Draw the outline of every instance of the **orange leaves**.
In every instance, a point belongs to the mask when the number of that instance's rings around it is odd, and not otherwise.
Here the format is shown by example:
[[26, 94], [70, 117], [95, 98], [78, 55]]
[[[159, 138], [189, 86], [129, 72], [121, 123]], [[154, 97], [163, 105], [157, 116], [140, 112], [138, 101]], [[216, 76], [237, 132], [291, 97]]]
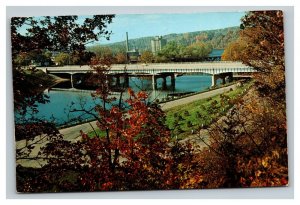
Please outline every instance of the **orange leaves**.
[[128, 93], [130, 96], [131, 97], [135, 97], [135, 95], [134, 91], [130, 88], [128, 88]]
[[203, 176], [199, 175], [195, 175], [193, 176], [192, 176], [188, 179], [184, 180], [184, 182], [180, 187], [180, 189], [182, 189], [195, 188], [195, 186], [198, 186], [196, 185], [204, 181], [203, 178]]
[[[140, 101], [146, 100], [148, 98], [148, 94], [146, 92], [142, 91], [139, 91], [136, 95], [134, 92], [131, 88], [128, 88], [128, 92], [129, 96], [135, 99], [135, 103], [139, 102]], [[130, 99], [129, 102], [132, 102]]]

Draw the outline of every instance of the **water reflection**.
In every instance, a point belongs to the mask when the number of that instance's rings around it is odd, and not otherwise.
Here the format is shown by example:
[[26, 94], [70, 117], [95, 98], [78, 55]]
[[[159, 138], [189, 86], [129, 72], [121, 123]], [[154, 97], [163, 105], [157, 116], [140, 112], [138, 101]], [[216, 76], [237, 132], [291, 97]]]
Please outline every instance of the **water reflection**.
[[[56, 125], [62, 125], [74, 121], [90, 119], [93, 117], [83, 112], [69, 112], [73, 109], [81, 109], [93, 110], [93, 108], [96, 104], [101, 103], [98, 99], [93, 99], [91, 96], [92, 90], [88, 90], [70, 89], [70, 80], [59, 84], [52, 88], [48, 90], [48, 94], [50, 98], [50, 103], [46, 104], [38, 104], [39, 113], [34, 116], [40, 119], [44, 119], [49, 121], [53, 120]], [[187, 92], [194, 92], [201, 91], [205, 90], [209, 88], [211, 84], [211, 77], [206, 75], [185, 75], [187, 76], [176, 77], [176, 87], [174, 91], [171, 85], [171, 81], [169, 77], [167, 79], [167, 90], [161, 90], [162, 86], [162, 79], [157, 79], [157, 84], [158, 90], [153, 90], [151, 78], [147, 78], [131, 77], [129, 81], [129, 85], [134, 91], [145, 90], [149, 95], [149, 101], [160, 100], [166, 98], [169, 94]], [[117, 99], [120, 97], [120, 93], [114, 91], [113, 96]], [[129, 98], [127, 92], [123, 92], [123, 99]], [[116, 100], [113, 104], [118, 102]]]

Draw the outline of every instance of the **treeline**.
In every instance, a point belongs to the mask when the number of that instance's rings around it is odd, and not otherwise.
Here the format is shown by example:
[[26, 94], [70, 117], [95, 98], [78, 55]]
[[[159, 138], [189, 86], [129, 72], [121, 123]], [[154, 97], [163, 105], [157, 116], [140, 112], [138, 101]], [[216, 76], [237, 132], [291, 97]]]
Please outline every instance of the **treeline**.
[[[234, 41], [238, 38], [239, 32], [240, 31], [239, 27], [230, 27], [228, 28], [220, 29], [204, 31], [190, 32], [178, 34], [170, 34], [162, 36], [168, 43], [174, 41], [179, 44], [183, 46], [188, 46], [200, 41], [210, 45], [214, 49], [220, 48], [224, 48], [230, 43]], [[128, 41], [130, 49], [136, 48], [142, 51], [151, 50], [151, 40], [155, 37], [153, 36], [149, 37], [144, 37], [135, 39], [131, 39]], [[113, 53], [117, 53], [121, 51], [126, 51], [125, 38], [124, 41], [110, 44], [103, 46], [99, 45], [86, 48], [90, 51], [92, 51], [98, 47], [109, 47]]]
[[[21, 66], [27, 66], [31, 65], [40, 66], [51, 66], [58, 65], [56, 66], [71, 65], [83, 65], [90, 64], [93, 57], [110, 58], [111, 63], [115, 64], [132, 63], [131, 56], [127, 57], [126, 51], [121, 49], [117, 52], [113, 52], [112, 48], [106, 47], [94, 47], [92, 50], [79, 53], [80, 52], [74, 52], [70, 53], [66, 52], [58, 52], [54, 53], [46, 50], [37, 51], [33, 51], [21, 53], [14, 59], [14, 64]], [[184, 46], [180, 44], [175, 41], [171, 41], [164, 46], [162, 50], [154, 54], [149, 50], [143, 51], [136, 56], [135, 57], [135, 62], [150, 63], [155, 63], [175, 61], [200, 61], [205, 60], [208, 56], [212, 49], [212, 46], [203, 42], [197, 42], [192, 44], [188, 46]]]
[[[192, 32], [180, 34], [169, 34], [162, 37], [167, 40], [167, 45], [159, 52], [154, 55], [151, 52], [151, 40], [154, 37], [145, 37], [129, 40], [129, 49], [137, 48], [140, 52], [139, 61], [147, 63], [152, 62], [186, 61], [200, 61], [205, 59], [211, 51], [212, 49], [221, 48], [225, 48], [233, 44], [238, 38], [240, 30], [238, 27], [231, 27], [229, 28], [205, 31]], [[63, 51], [59, 52], [51, 52], [46, 49], [37, 51], [37, 50], [19, 53], [13, 60], [15, 65], [22, 66], [36, 65], [39, 66], [64, 65], [80, 65], [89, 64], [92, 57], [99, 56], [105, 56], [111, 58], [113, 63], [125, 63], [129, 61], [126, 56], [126, 50], [125, 41], [116, 43], [104, 45], [100, 45], [89, 47], [84, 51], [78, 51], [74, 50], [70, 52]]]

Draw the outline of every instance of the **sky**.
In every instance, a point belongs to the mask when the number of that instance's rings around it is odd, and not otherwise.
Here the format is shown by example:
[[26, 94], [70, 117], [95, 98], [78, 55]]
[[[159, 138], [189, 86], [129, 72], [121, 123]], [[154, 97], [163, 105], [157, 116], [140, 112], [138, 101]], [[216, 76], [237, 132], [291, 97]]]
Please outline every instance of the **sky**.
[[113, 23], [108, 25], [108, 30], [112, 31], [109, 42], [103, 38], [97, 43], [104, 44], [117, 42], [124, 41], [126, 37], [126, 33], [127, 31], [130, 39], [142, 37], [151, 36], [165, 35], [173, 33], [181, 33], [197, 31], [210, 30], [223, 28], [235, 26], [239, 26], [241, 17], [245, 16], [245, 12], [212, 12], [210, 13], [169, 14], [130, 14], [118, 15], [113, 19]]
[[[184, 33], [188, 32], [209, 30], [225, 28], [235, 26], [239, 26], [241, 17], [245, 16], [245, 12], [208, 12], [206, 13], [194, 13], [160, 14], [117, 14], [113, 19], [111, 24], [108, 24], [107, 30], [112, 31], [109, 41], [101, 37], [99, 41], [88, 45], [103, 45], [116, 42], [125, 41], [127, 31], [130, 39], [151, 36], [161, 36], [173, 33]], [[91, 18], [93, 16], [78, 16], [77, 23], [83, 23], [84, 19], [87, 17]], [[28, 27], [25, 25], [19, 29], [20, 34], [25, 34]], [[41, 17], [34, 17], [38, 19]]]

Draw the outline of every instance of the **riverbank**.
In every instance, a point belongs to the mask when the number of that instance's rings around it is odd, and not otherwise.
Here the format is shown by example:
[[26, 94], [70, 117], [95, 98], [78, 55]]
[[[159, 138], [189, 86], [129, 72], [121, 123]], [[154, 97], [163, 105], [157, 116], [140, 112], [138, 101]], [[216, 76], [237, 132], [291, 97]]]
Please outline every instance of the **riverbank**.
[[176, 103], [166, 108], [166, 125], [171, 131], [172, 138], [176, 137], [178, 140], [184, 139], [195, 133], [200, 128], [202, 129], [208, 127], [214, 122], [224, 115], [234, 106], [236, 99], [243, 95], [248, 90], [252, 83], [247, 83], [242, 86], [229, 86], [220, 93], [221, 89], [218, 90], [217, 94], [213, 92], [205, 93], [202, 97], [195, 100], [192, 98], [188, 98], [185, 100], [185, 104]]
[[[184, 107], [190, 103], [197, 101], [198, 102], [214, 96], [222, 94], [231, 90], [235, 90], [238, 86], [235, 84], [229, 86], [216, 89], [204, 92], [199, 93], [194, 95], [178, 99], [175, 99], [172, 101], [164, 103], [161, 103], [161, 108], [165, 111], [169, 111], [172, 109], [176, 109], [179, 107]], [[70, 127], [65, 128], [58, 130], [63, 135], [65, 140], [69, 141], [74, 142], [81, 139], [80, 132], [88, 133], [93, 131], [93, 128], [97, 129], [96, 121], [88, 122]], [[21, 160], [17, 160], [17, 164], [21, 164], [26, 167], [40, 167], [44, 165], [44, 161], [42, 160], [23, 159], [19, 159]], [[47, 143], [46, 139], [39, 142], [34, 148], [31, 153], [30, 157], [36, 157], [41, 147]], [[16, 144], [17, 148], [24, 147], [26, 143], [24, 139], [21, 141], [17, 141]], [[186, 140], [191, 139], [196, 139], [196, 136], [194, 136], [189, 132]], [[40, 137], [36, 137], [35, 139], [27, 143], [31, 144], [40, 139]], [[197, 144], [202, 143], [198, 140], [196, 140]]]
[[[238, 87], [237, 84], [233, 84], [226, 87], [219, 88], [212, 90], [207, 91], [192, 95], [187, 97], [176, 99], [173, 100], [165, 103], [160, 103], [161, 109], [165, 111], [178, 106], [182, 106], [189, 103], [199, 100], [207, 98], [220, 94], [227, 92], [230, 90], [234, 90]], [[92, 132], [93, 128], [97, 128], [96, 123], [96, 121], [93, 121], [89, 122], [73, 126], [61, 129], [59, 131], [64, 137], [66, 140], [75, 141], [79, 139], [80, 137], [80, 130], [81, 130], [86, 133]]]

